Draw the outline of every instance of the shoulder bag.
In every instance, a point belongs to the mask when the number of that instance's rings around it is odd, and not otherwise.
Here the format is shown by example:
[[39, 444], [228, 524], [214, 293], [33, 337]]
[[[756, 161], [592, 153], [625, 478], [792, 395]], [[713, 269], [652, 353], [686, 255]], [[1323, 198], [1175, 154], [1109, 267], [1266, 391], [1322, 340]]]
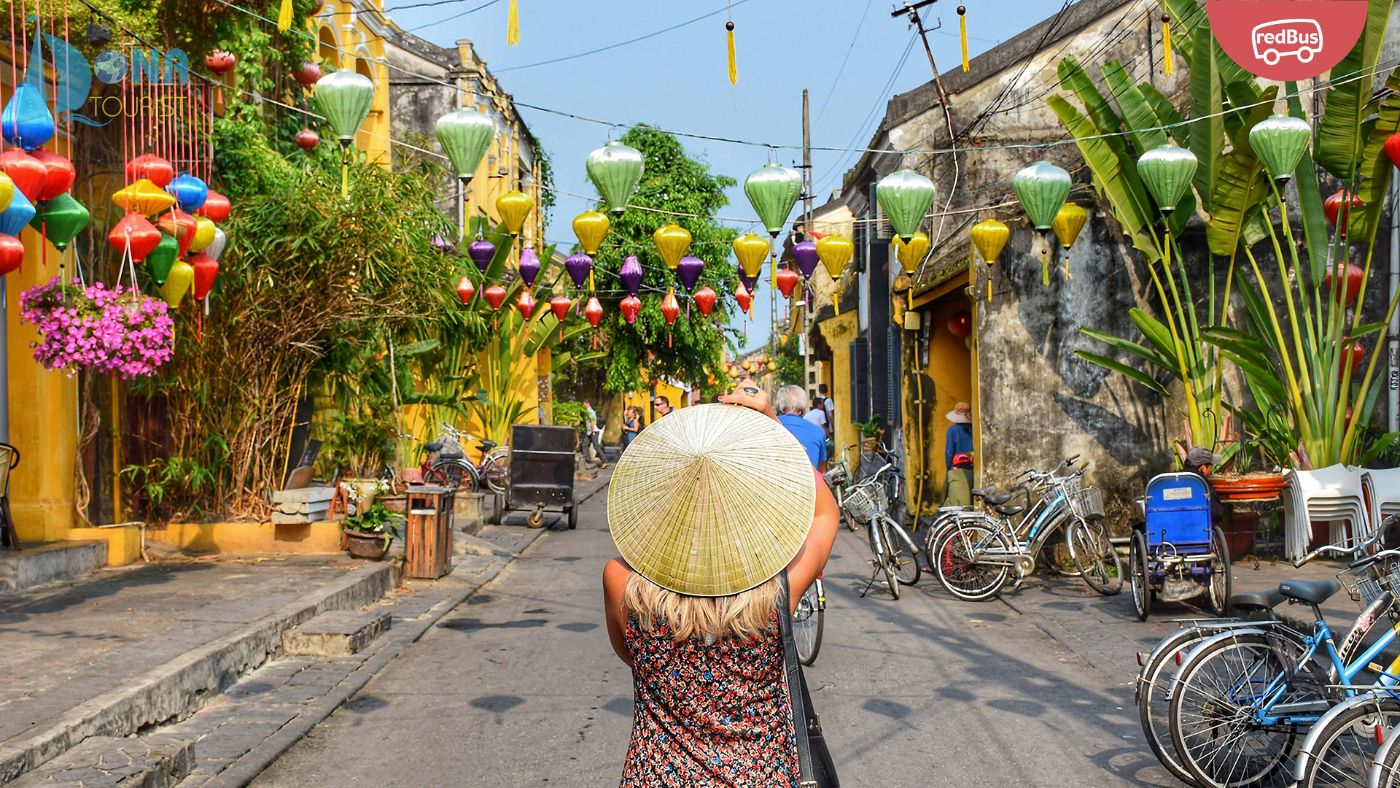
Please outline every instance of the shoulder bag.
[[782, 591], [779, 621], [783, 644], [785, 668], [789, 690], [801, 775], [801, 787], [839, 788], [839, 782], [829, 750], [825, 742], [819, 716], [813, 709], [811, 698], [799, 661], [792, 631], [790, 593], [787, 573], [785, 569], [780, 575]]

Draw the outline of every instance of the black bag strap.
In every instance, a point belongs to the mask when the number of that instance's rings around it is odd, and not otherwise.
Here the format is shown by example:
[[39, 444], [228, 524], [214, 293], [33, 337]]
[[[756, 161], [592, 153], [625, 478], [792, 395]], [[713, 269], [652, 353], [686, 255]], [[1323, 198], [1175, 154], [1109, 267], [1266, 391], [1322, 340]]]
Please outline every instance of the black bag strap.
[[781, 590], [779, 624], [783, 645], [785, 669], [791, 702], [794, 731], [798, 751], [801, 785], [817, 785], [808, 734], [810, 700], [801, 669], [792, 631], [790, 593], [787, 571], [780, 573]]

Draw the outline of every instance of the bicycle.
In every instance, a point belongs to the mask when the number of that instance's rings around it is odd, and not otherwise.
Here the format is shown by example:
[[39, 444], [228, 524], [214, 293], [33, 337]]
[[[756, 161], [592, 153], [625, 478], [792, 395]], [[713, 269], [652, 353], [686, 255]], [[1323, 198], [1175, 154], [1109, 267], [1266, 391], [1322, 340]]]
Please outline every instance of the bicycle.
[[888, 515], [884, 484], [880, 477], [891, 469], [888, 464], [854, 487], [846, 499], [846, 510], [856, 522], [866, 525], [875, 568], [861, 596], [866, 596], [879, 573], [883, 573], [893, 598], [898, 600], [900, 592], [899, 585], [916, 585], [922, 573], [917, 545], [905, 530]]
[[821, 646], [823, 631], [826, 600], [822, 578], [819, 574], [812, 584], [798, 600], [797, 608], [792, 617], [792, 629], [800, 663], [806, 667], [814, 663]]
[[[467, 460], [461, 448], [463, 442], [469, 443], [476, 440], [473, 436], [443, 422], [439, 426], [443, 437], [423, 445], [424, 454], [418, 470], [422, 483], [444, 487], [459, 492], [475, 492], [484, 485], [493, 493], [504, 494], [508, 480], [509, 450], [489, 440], [481, 440], [476, 447], [482, 455], [480, 462], [473, 464]], [[382, 478], [392, 480], [395, 474], [392, 466], [386, 466]], [[417, 441], [413, 435], [400, 434], [401, 438]]]
[[877, 473], [885, 472], [884, 481], [885, 493], [889, 506], [890, 517], [902, 526], [907, 517], [907, 506], [904, 496], [904, 476], [902, 466], [902, 458], [892, 452], [882, 444], [876, 443], [874, 452], [867, 454], [861, 446], [859, 466], [861, 481], [872, 477]]
[[854, 487], [849, 464], [844, 456], [832, 463], [824, 474], [824, 478], [836, 501], [843, 525], [853, 533], [856, 529], [856, 524], [846, 511], [844, 501]]

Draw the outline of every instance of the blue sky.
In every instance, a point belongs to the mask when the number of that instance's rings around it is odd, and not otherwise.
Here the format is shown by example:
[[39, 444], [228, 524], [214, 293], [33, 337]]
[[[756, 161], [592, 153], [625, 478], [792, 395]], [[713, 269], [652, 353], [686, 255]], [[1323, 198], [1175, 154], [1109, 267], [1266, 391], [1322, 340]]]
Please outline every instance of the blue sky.
[[[865, 147], [883, 115], [886, 98], [931, 80], [931, 70], [921, 46], [908, 47], [915, 34], [905, 18], [891, 19], [892, 0], [592, 0], [520, 0], [520, 44], [505, 45], [508, 0], [501, 0], [453, 20], [447, 18], [482, 5], [488, 0], [465, 0], [424, 8], [393, 10], [423, 0], [384, 0], [385, 8], [399, 25], [446, 47], [459, 38], [471, 39], [505, 89], [521, 102], [621, 123], [645, 122], [666, 129], [785, 145], [801, 144], [801, 92], [810, 89], [813, 146]], [[575, 194], [595, 194], [584, 173], [585, 156], [608, 139], [608, 128], [522, 107], [526, 121], [553, 157], [556, 187]], [[970, 48], [974, 56], [1058, 11], [1063, 0], [961, 0], [968, 8]], [[769, 159], [765, 147], [682, 139], [688, 151], [718, 171], [741, 180]], [[959, 67], [957, 1], [943, 0], [923, 11], [927, 27], [943, 26], [928, 37], [940, 69], [946, 71]], [[824, 203], [858, 155], [814, 151], [815, 204]], [[547, 239], [565, 246], [573, 242], [570, 220], [588, 202], [560, 194]], [[546, 65], [531, 64], [607, 46], [667, 28], [711, 12], [719, 13], [687, 26], [602, 53]], [[748, 346], [765, 340], [769, 318], [766, 273], [750, 324]], [[726, 75], [725, 21], [727, 5], [735, 23], [739, 82], [731, 88]], [[755, 216], [740, 188], [733, 189], [724, 216], [751, 222]], [[800, 164], [800, 151], [781, 149], [775, 154], [781, 163]]]

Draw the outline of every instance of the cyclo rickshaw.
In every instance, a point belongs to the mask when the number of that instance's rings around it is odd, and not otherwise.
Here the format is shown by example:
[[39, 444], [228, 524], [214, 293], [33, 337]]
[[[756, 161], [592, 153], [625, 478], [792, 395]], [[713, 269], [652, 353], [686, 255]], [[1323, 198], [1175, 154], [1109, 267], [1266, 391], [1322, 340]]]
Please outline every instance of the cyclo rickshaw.
[[1219, 617], [1228, 614], [1231, 586], [1229, 555], [1223, 532], [1212, 523], [1210, 492], [1205, 479], [1197, 474], [1178, 472], [1157, 475], [1149, 482], [1145, 496], [1139, 500], [1145, 522], [1134, 526], [1130, 552], [1130, 584], [1136, 615], [1144, 621], [1149, 617], [1153, 601], [1180, 602], [1204, 595], [1211, 611]]

